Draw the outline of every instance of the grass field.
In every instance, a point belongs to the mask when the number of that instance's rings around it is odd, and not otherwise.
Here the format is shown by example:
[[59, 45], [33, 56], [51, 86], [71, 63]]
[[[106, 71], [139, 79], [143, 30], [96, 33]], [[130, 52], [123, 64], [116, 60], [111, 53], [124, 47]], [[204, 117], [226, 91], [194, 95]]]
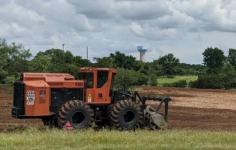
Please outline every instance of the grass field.
[[158, 80], [157, 83], [158, 81], [158, 86], [163, 86], [165, 84], [169, 84], [174, 83], [181, 80], [186, 80], [187, 82], [188, 83], [192, 81], [196, 81], [198, 77], [193, 75], [186, 75], [182, 76], [174, 76], [173, 78], [161, 77], [160, 77], [156, 80]]
[[71, 131], [55, 130], [57, 129], [49, 130], [45, 129], [41, 130], [37, 129], [28, 129], [23, 131], [5, 132], [0, 133], [0, 149], [35, 149], [33, 150], [40, 149], [60, 150], [73, 149], [81, 149], [79, 150], [88, 149], [126, 149], [130, 150], [137, 149], [143, 150], [148, 149], [159, 150], [163, 149], [178, 150], [190, 150], [197, 149], [206, 150], [210, 149], [214, 150], [219, 149], [236, 149], [236, 132], [216, 132], [194, 131], [173, 130], [159, 131], [151, 131], [143, 130], [127, 132], [128, 131], [113, 131], [105, 130], [99, 131], [89, 130], [77, 132]]

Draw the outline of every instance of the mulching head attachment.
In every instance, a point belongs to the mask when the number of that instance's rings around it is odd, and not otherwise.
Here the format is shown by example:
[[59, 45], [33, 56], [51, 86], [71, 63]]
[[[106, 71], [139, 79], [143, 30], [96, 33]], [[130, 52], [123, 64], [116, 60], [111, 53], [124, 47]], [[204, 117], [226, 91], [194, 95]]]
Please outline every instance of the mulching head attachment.
[[[144, 115], [146, 120], [145, 121], [146, 126], [153, 130], [163, 129], [167, 127], [168, 109], [168, 104], [171, 99], [167, 96], [145, 96], [141, 97], [139, 96], [141, 99], [144, 107]], [[146, 104], [146, 102], [147, 100], [152, 101], [158, 101], [160, 102], [158, 106], [156, 108], [152, 107], [151, 106]], [[161, 109], [164, 104], [164, 114], [160, 112]]]
[[[163, 129], [167, 127], [168, 111], [168, 105], [171, 100], [171, 98], [167, 96], [139, 96], [141, 95], [137, 92], [132, 93], [128, 92], [123, 92], [119, 94], [121, 94], [125, 97], [127, 98], [128, 97], [132, 99], [134, 101], [142, 106], [143, 113], [144, 117], [143, 124], [150, 129], [155, 130]], [[146, 103], [147, 101], [152, 102], [159, 102], [159, 105], [154, 107], [151, 106]], [[161, 112], [162, 108], [164, 108], [164, 112]]]
[[163, 129], [167, 127], [167, 125], [166, 121], [163, 116], [163, 115], [157, 112], [152, 108], [154, 107], [148, 106], [147, 106], [144, 111], [145, 121], [146, 126], [150, 129], [155, 130]]

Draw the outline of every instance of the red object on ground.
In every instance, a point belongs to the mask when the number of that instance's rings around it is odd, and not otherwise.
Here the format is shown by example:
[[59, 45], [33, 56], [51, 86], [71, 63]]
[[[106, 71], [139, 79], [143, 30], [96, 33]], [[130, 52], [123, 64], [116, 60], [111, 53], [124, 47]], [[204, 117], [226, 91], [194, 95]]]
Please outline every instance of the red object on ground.
[[72, 125], [68, 120], [64, 127], [65, 130], [73, 130], [74, 129]]

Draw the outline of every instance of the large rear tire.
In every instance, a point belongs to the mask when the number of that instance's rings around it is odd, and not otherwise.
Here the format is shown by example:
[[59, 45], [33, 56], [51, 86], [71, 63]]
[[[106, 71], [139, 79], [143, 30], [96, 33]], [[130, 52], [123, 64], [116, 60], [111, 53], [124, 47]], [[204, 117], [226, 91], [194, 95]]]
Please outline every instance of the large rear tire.
[[58, 113], [58, 124], [60, 128], [63, 128], [66, 124], [68, 121], [72, 126], [72, 127], [76, 129], [80, 129], [87, 128], [91, 126], [93, 122], [94, 114], [93, 110], [91, 109], [89, 105], [86, 104], [81, 101], [77, 100], [71, 100], [62, 105], [61, 108]]
[[115, 103], [112, 108], [110, 117], [112, 125], [116, 128], [124, 130], [129, 130], [141, 127], [143, 123], [143, 112], [140, 105], [134, 102], [130, 99], [126, 100], [121, 100]]

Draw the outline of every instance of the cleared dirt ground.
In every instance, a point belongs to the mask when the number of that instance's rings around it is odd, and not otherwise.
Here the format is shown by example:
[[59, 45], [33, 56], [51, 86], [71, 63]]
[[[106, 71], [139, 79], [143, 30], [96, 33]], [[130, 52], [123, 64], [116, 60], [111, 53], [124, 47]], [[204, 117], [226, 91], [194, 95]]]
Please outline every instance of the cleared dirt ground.
[[42, 126], [41, 120], [35, 119], [26, 120], [14, 119], [11, 116], [11, 111], [13, 100], [13, 95], [12, 88], [8, 86], [0, 86], [0, 130], [5, 130], [17, 128], [22, 128], [28, 126]]
[[180, 128], [188, 129], [192, 129], [215, 130], [236, 130], [236, 90], [212, 90], [194, 89], [174, 88], [170, 88], [145, 87], [137, 89], [143, 93], [153, 95], [151, 94], [170, 95], [173, 101], [170, 103], [169, 116], [169, 128], [174, 129], [182, 129]]
[[[153, 95], [153, 94], [168, 95], [172, 96], [172, 102], [170, 103], [169, 116], [169, 129], [192, 129], [215, 130], [236, 130], [236, 91], [231, 90], [227, 91], [223, 90], [206, 90], [194, 89], [172, 88], [143, 87], [137, 89], [142, 93]], [[14, 119], [11, 117], [12, 97], [13, 99], [11, 87], [4, 86], [0, 86], [0, 129], [3, 130], [3, 129], [16, 128], [28, 126], [42, 126], [41, 121], [36, 119], [24, 120]]]

